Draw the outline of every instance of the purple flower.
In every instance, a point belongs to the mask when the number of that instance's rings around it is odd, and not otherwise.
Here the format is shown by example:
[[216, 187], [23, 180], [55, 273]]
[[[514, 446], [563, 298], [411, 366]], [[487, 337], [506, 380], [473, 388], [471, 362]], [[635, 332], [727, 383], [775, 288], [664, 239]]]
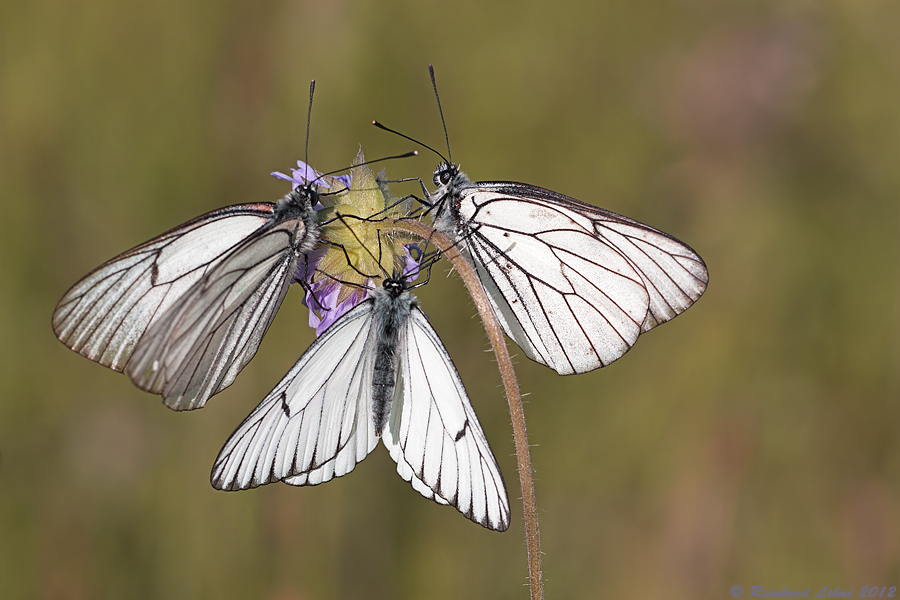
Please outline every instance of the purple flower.
[[398, 235], [389, 231], [393, 219], [405, 216], [409, 207], [404, 204], [395, 206], [385, 198], [386, 191], [364, 163], [364, 157], [361, 150], [349, 174], [339, 177], [323, 176], [301, 160], [290, 176], [276, 172], [271, 175], [292, 183], [293, 188], [312, 182], [331, 191], [320, 195], [316, 210], [320, 227], [319, 244], [298, 267], [295, 278], [306, 290], [304, 302], [310, 311], [309, 322], [319, 336], [333, 323], [356, 305], [372, 295], [379, 279], [386, 273], [392, 274], [401, 268], [404, 274], [416, 273], [418, 266], [406, 246], [415, 244], [409, 236]]
[[[332, 324], [358, 304], [374, 294], [374, 282], [370, 278], [366, 280], [367, 287], [350, 288], [351, 293], [341, 300], [341, 291], [348, 287], [330, 278], [315, 278], [316, 268], [330, 248], [320, 247], [307, 255], [307, 260], [298, 266], [296, 280], [303, 283], [306, 291], [303, 302], [310, 309], [309, 326], [315, 329], [317, 338]], [[419, 270], [419, 263], [412, 255], [412, 248], [419, 249], [415, 244], [408, 244], [405, 248], [403, 275], [414, 279]]]
[[[298, 169], [291, 168], [291, 176], [278, 172], [271, 172], [271, 176], [288, 181], [292, 182], [292, 190], [309, 182], [316, 182], [323, 187], [334, 190], [333, 183], [338, 180], [344, 187], [348, 188], [351, 186], [352, 176], [348, 174], [336, 177], [324, 176], [302, 160], [297, 160]], [[332, 180], [329, 184], [328, 180]]]

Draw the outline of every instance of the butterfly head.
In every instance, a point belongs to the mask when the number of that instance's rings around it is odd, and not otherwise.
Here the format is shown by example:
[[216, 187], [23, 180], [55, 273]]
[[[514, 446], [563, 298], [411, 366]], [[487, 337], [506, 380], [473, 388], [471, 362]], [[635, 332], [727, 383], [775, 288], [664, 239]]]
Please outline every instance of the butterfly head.
[[299, 218], [305, 221], [312, 216], [314, 207], [319, 200], [318, 186], [312, 182], [308, 182], [297, 186], [279, 201], [277, 207], [277, 216], [279, 220], [284, 220], [294, 218]]
[[388, 278], [383, 282], [382, 286], [392, 298], [398, 298], [407, 288], [407, 283], [405, 278], [401, 274], [393, 277]]
[[433, 181], [436, 186], [443, 187], [450, 186], [460, 173], [458, 165], [447, 162], [441, 162], [435, 169], [433, 175]]

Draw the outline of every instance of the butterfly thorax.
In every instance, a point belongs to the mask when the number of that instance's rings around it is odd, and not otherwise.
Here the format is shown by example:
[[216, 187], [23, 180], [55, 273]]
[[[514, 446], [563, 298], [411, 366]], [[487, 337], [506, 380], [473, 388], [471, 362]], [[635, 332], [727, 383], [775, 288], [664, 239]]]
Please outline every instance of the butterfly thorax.
[[376, 434], [380, 435], [387, 421], [395, 391], [397, 375], [397, 361], [396, 350], [399, 344], [399, 336], [407, 321], [413, 307], [417, 305], [416, 299], [406, 291], [406, 281], [397, 277], [386, 279], [381, 287], [376, 290], [374, 298], [373, 314], [376, 337], [376, 348], [373, 378], [373, 417]]
[[433, 181], [438, 187], [431, 197], [436, 198], [433, 221], [435, 229], [453, 239], [459, 239], [466, 236], [467, 231], [467, 225], [461, 217], [460, 212], [461, 202], [466, 189], [472, 186], [472, 182], [465, 173], [461, 172], [458, 165], [444, 162], [436, 167], [433, 176]]
[[273, 215], [269, 222], [273, 224], [283, 223], [287, 221], [297, 221], [302, 222], [304, 226], [303, 230], [297, 229], [295, 233], [294, 244], [295, 251], [299, 254], [309, 252], [318, 236], [318, 227], [316, 222], [314, 206], [318, 201], [318, 193], [316, 187], [312, 184], [307, 184], [296, 188], [278, 201]]

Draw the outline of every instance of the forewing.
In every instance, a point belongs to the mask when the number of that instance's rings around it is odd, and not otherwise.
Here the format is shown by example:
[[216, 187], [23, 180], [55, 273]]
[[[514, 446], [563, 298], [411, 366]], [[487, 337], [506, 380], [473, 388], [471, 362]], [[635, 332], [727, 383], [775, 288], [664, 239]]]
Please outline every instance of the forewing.
[[281, 480], [294, 485], [315, 485], [350, 472], [377, 444], [371, 398], [374, 349], [371, 300], [357, 306], [326, 330], [304, 354], [284, 378], [235, 431], [219, 453], [212, 470], [211, 479], [213, 487], [224, 490], [242, 490]]
[[466, 199], [479, 208], [473, 212], [474, 228], [465, 245], [506, 332], [531, 358], [549, 366], [561, 374], [582, 373], [608, 364], [620, 357], [636, 342], [649, 308], [649, 296], [632, 264], [602, 238], [594, 235], [590, 221], [548, 203], [489, 192], [474, 192]]
[[146, 391], [163, 395], [166, 405], [177, 410], [189, 410], [202, 407], [208, 398], [230, 385], [243, 367], [251, 360], [282, 302], [296, 271], [298, 238], [305, 235], [305, 226], [301, 220], [287, 220], [257, 233], [239, 245], [189, 290], [149, 330], [138, 344], [125, 370], [134, 383]]
[[398, 467], [399, 474], [424, 496], [440, 503], [453, 505], [468, 518], [490, 529], [504, 531], [508, 528], [510, 515], [508, 499], [503, 478], [457, 372], [446, 350], [425, 316], [418, 308], [414, 308], [400, 335], [398, 353], [400, 371], [391, 413], [382, 437]]
[[466, 194], [461, 207], [472, 231], [465, 244], [504, 329], [529, 357], [553, 368], [561, 374], [583, 373], [609, 364], [628, 351], [641, 333], [681, 313], [701, 295], [708, 279], [705, 266], [693, 250], [672, 237], [640, 223], [541, 188], [509, 183], [480, 183]]
[[708, 273], [705, 263], [693, 249], [667, 234], [617, 214], [594, 208], [593, 217], [595, 232], [627, 257], [640, 275], [650, 296], [650, 309], [642, 327], [642, 332], [648, 331], [654, 327], [673, 318], [687, 309], [705, 292], [708, 282]]
[[52, 324], [57, 337], [70, 348], [90, 359], [121, 372], [143, 334], [228, 252], [243, 240], [263, 226], [273, 214], [275, 204], [260, 203], [231, 206], [201, 216], [116, 257], [94, 270], [71, 288], [58, 303], [52, 318]]

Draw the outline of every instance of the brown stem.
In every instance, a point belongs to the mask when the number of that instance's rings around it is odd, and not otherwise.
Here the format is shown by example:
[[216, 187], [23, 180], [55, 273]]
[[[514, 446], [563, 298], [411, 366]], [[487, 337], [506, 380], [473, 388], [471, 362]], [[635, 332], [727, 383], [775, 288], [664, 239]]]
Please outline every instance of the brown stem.
[[529, 568], [529, 581], [532, 600], [541, 600], [543, 596], [540, 538], [529, 448], [523, 407], [510, 356], [501, 329], [473, 267], [452, 242], [434, 229], [419, 221], [400, 220], [393, 223], [392, 229], [412, 234], [429, 241], [449, 259], [461, 277], [476, 305], [495, 354], [509, 405], [515, 443], [519, 477], [522, 494]]

